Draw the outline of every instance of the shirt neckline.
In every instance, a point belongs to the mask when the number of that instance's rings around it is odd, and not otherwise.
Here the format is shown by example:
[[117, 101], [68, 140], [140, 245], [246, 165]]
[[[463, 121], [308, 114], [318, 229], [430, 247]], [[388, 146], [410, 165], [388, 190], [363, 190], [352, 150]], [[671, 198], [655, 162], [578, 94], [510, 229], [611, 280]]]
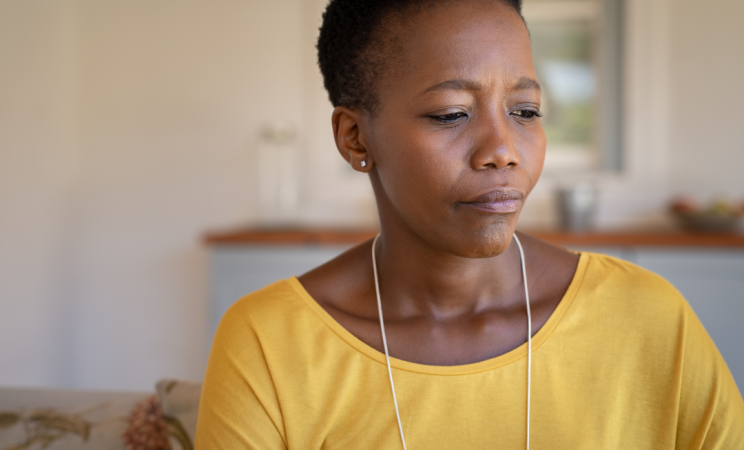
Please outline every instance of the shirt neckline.
[[[416, 363], [403, 360], [390, 356], [390, 363], [392, 368], [417, 373], [433, 375], [465, 375], [495, 369], [510, 364], [527, 356], [527, 342], [520, 346], [502, 355], [479, 362], [452, 366], [439, 366]], [[296, 276], [286, 280], [304, 302], [324, 323], [332, 331], [354, 349], [375, 361], [386, 365], [385, 354], [368, 345], [339, 324], [328, 312], [319, 305], [305, 289]], [[532, 348], [533, 352], [543, 344], [553, 332], [572, 303], [583, 281], [589, 261], [590, 254], [581, 252], [579, 256], [579, 260], [576, 270], [567, 290], [558, 305], [544, 325], [532, 338]]]

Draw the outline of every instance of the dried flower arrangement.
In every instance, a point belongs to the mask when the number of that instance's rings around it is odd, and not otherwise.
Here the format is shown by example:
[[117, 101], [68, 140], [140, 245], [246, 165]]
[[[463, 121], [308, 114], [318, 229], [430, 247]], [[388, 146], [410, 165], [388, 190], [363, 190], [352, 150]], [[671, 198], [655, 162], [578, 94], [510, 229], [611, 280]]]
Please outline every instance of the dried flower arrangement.
[[19, 444], [9, 447], [3, 450], [29, 450], [35, 447], [42, 449], [46, 448], [58, 439], [71, 434], [79, 436], [83, 441], [87, 441], [92, 424], [81, 417], [87, 412], [76, 414], [65, 414], [52, 409], [34, 410], [25, 415], [13, 412], [0, 412], [0, 429], [8, 428], [20, 422], [23, 426], [25, 433], [25, 439]]
[[132, 450], [172, 450], [168, 438], [168, 425], [165, 419], [161, 404], [156, 394], [151, 396], [141, 402], [132, 410], [129, 421], [129, 426], [122, 436], [127, 449]]
[[37, 450], [46, 449], [56, 441], [66, 436], [76, 435], [84, 442], [88, 442], [92, 427], [111, 421], [128, 420], [128, 426], [121, 438], [127, 450], [173, 450], [169, 440], [169, 436], [177, 441], [182, 450], [193, 450], [193, 445], [183, 426], [176, 418], [165, 416], [158, 395], [151, 395], [140, 402], [133, 408], [128, 418], [121, 416], [111, 417], [97, 423], [84, 418], [109, 405], [106, 402], [79, 413], [63, 413], [51, 408], [34, 410], [27, 413], [12, 411], [0, 411], [0, 430], [7, 429], [19, 424], [23, 427], [24, 436], [21, 441], [1, 450]]

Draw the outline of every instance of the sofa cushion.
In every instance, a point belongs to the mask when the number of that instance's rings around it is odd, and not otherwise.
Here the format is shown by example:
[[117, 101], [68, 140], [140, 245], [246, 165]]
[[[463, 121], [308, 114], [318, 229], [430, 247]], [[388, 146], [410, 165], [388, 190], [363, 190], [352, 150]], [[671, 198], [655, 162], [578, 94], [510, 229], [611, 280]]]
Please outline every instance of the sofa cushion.
[[[193, 447], [202, 384], [172, 379], [163, 379], [157, 383], [156, 390], [160, 399], [165, 417], [168, 422], [170, 435], [177, 440], [177, 445], [171, 445], [176, 449], [180, 447], [187, 450]], [[188, 439], [188, 446], [184, 440]]]
[[32, 389], [15, 389], [1, 388], [0, 393], [0, 448], [4, 449], [26, 445], [33, 448], [39, 448], [46, 443], [48, 450], [94, 449], [107, 450], [126, 450], [122, 435], [129, 425], [129, 415], [134, 406], [148, 397], [149, 393], [133, 393]]

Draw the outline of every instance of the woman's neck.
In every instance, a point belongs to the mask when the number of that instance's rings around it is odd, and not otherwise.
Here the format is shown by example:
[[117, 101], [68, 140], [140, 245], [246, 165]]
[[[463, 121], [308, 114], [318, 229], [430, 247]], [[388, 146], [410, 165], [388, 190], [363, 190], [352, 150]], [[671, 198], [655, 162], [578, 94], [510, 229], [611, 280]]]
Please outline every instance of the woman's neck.
[[439, 321], [455, 320], [460, 317], [474, 315], [484, 310], [506, 308], [517, 302], [521, 302], [522, 277], [519, 252], [511, 236], [502, 253], [491, 257], [473, 258], [458, 256], [440, 248], [409, 232], [382, 228], [383, 232], [378, 240], [376, 251], [382, 301], [386, 306], [390, 318], [425, 317]]

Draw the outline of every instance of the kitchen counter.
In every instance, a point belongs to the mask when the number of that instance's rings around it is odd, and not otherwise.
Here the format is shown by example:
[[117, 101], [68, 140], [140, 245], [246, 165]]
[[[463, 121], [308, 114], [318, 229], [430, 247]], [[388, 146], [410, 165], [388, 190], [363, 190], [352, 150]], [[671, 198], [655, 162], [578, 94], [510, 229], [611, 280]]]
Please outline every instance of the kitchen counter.
[[[631, 262], [661, 275], [673, 284], [687, 299], [719, 348], [740, 386], [744, 385], [744, 356], [741, 351], [741, 344], [744, 340], [744, 330], [738, 322], [744, 314], [744, 235], [650, 231], [600, 231], [581, 233], [540, 230], [533, 230], [528, 233], [547, 241], [576, 251], [602, 253]], [[280, 279], [302, 274], [333, 258], [353, 246], [375, 236], [376, 230], [315, 229], [245, 229], [205, 234], [204, 241], [208, 246], [210, 256], [212, 331], [216, 329], [218, 321], [233, 302], [243, 296]]]
[[[597, 246], [690, 247], [744, 248], [744, 234], [704, 233], [694, 233], [674, 231], [663, 232], [659, 231], [646, 232], [640, 231], [599, 231], [574, 233], [561, 231], [525, 230], [530, 234], [554, 244], [568, 247], [579, 246]], [[306, 229], [245, 229], [205, 234], [204, 241], [209, 245], [252, 245], [256, 244], [291, 245], [305, 244], [314, 245], [346, 245], [360, 243], [375, 236], [376, 230]]]

